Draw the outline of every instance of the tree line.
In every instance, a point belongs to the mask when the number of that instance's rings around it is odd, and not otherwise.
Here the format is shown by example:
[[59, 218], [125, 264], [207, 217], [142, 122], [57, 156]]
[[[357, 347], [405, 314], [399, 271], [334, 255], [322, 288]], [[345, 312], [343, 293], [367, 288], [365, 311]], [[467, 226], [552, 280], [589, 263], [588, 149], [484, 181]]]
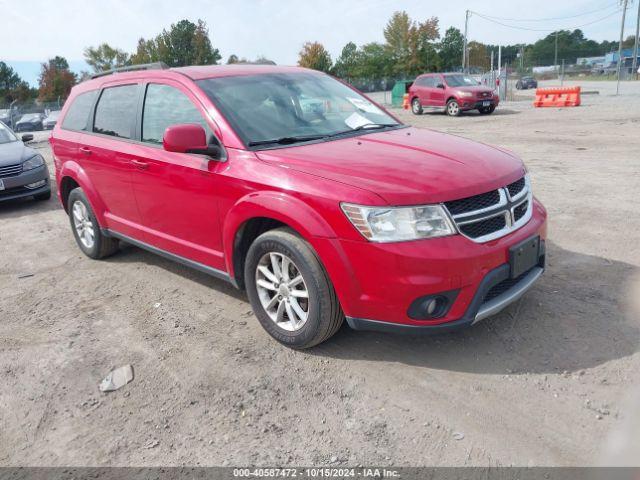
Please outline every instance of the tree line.
[[[441, 37], [438, 17], [433, 17], [420, 21], [413, 20], [406, 11], [398, 11], [392, 15], [383, 30], [384, 42], [371, 42], [359, 46], [352, 42], [347, 42], [335, 62], [321, 42], [308, 42], [303, 45], [298, 57], [298, 65], [329, 73], [365, 89], [387, 87], [392, 80], [400, 78], [413, 78], [420, 73], [457, 70], [461, 68], [464, 38], [459, 29], [449, 26]], [[105, 43], [85, 48], [83, 57], [93, 72], [72, 73], [66, 58], [57, 56], [41, 64], [38, 88], [32, 88], [8, 65], [0, 60], [0, 105], [11, 101], [26, 102], [37, 99], [41, 102], [64, 100], [74, 84], [87, 78], [92, 74], [124, 66], [156, 62], [163, 62], [171, 67], [218, 64], [222, 59], [219, 49], [213, 46], [207, 24], [202, 19], [194, 23], [186, 19], [173, 24], [153, 38], [139, 38], [135, 51], [128, 52]], [[556, 36], [558, 49], [558, 59], [564, 59], [567, 64], [575, 63], [577, 58], [603, 55], [618, 48], [618, 42], [612, 41], [597, 42], [586, 38], [580, 29], [554, 32], [531, 44], [518, 44], [502, 46], [502, 61], [523, 69], [536, 65], [552, 65], [555, 59]], [[498, 46], [470, 40], [468, 47], [470, 67], [485, 71], [489, 69], [491, 50], [497, 54]], [[231, 53], [227, 59], [226, 64], [243, 63], [275, 64], [263, 56], [251, 61]], [[634, 39], [632, 35], [623, 42], [623, 47], [632, 47]]]

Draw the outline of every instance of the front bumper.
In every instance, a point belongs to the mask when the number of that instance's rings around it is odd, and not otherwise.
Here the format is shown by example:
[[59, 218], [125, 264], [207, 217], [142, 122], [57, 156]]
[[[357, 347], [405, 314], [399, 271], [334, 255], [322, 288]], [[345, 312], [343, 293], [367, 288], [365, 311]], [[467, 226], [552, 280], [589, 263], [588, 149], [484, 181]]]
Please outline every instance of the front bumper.
[[[46, 165], [24, 172], [19, 175], [11, 177], [7, 177], [1, 178], [5, 188], [0, 191], [0, 202], [22, 198], [46, 193], [50, 192], [51, 188], [49, 175], [49, 171], [47, 165]], [[33, 189], [27, 188], [26, 185], [36, 183], [42, 181], [46, 181], [43, 186]]]
[[[356, 329], [427, 331], [445, 331], [468, 326], [498, 312], [521, 296], [533, 285], [544, 269], [544, 251], [542, 247], [538, 265], [500, 294], [485, 301], [486, 292], [509, 278], [509, 248], [537, 234], [543, 242], [546, 237], [546, 210], [534, 199], [532, 218], [521, 228], [506, 236], [484, 243], [476, 243], [460, 235], [426, 240], [385, 244], [362, 241], [328, 240], [315, 246], [326, 267], [334, 285], [349, 324]], [[440, 318], [421, 320], [409, 317], [409, 307], [420, 297], [456, 291], [449, 309]]]

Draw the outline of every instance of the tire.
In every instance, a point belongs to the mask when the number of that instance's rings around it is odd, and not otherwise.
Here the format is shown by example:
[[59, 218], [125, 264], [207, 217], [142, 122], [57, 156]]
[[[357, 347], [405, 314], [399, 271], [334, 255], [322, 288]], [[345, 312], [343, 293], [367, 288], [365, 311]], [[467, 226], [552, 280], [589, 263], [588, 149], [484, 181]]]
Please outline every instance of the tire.
[[450, 99], [447, 103], [446, 107], [446, 111], [447, 115], [456, 117], [460, 115], [461, 113], [460, 107], [456, 99]]
[[[75, 188], [70, 194], [67, 202], [70, 222], [73, 234], [79, 247], [84, 254], [93, 259], [101, 259], [110, 256], [118, 250], [119, 244], [117, 239], [103, 235], [90, 204], [81, 188]], [[90, 238], [89, 232], [93, 233], [93, 242], [86, 241]], [[84, 226], [81, 228], [76, 226], [76, 221]], [[83, 232], [82, 239], [80, 232]]]
[[412, 100], [411, 105], [411, 109], [413, 114], [416, 115], [420, 115], [423, 113], [423, 109], [419, 99], [417, 97]]
[[487, 115], [492, 114], [495, 110], [495, 106], [491, 106], [489, 107], [484, 107], [479, 109], [480, 114], [483, 115]]
[[[264, 329], [276, 340], [286, 346], [295, 349], [303, 349], [312, 347], [326, 341], [338, 331], [344, 319], [337, 296], [328, 275], [310, 245], [289, 228], [278, 228], [264, 233], [254, 240], [248, 251], [245, 263], [244, 275], [248, 296], [254, 312]], [[274, 276], [273, 259], [281, 270], [286, 257], [290, 262], [286, 275]], [[303, 280], [290, 288], [284, 288], [284, 278], [291, 280], [293, 275], [297, 278], [300, 274]], [[265, 267], [272, 276], [264, 275]], [[304, 318], [296, 312], [307, 313]], [[304, 291], [308, 292], [306, 300], [303, 295]]]
[[49, 192], [41, 193], [43, 194], [34, 195], [34, 199], [37, 201], [46, 201], [50, 199], [51, 197], [51, 191], [47, 191]]

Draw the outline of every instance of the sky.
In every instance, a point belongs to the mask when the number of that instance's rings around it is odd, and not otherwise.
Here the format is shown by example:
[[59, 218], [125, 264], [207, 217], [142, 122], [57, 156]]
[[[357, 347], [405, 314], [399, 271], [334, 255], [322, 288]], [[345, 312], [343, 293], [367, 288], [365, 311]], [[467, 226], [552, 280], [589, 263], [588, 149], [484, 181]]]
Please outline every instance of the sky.
[[[359, 44], [383, 40], [383, 28], [395, 10], [406, 10], [414, 20], [423, 20], [432, 16], [439, 17], [441, 34], [451, 25], [463, 31], [466, 9], [484, 15], [518, 20], [497, 20], [502, 23], [533, 29], [523, 30], [506, 27], [472, 14], [469, 23], [469, 39], [491, 44], [529, 43], [549, 33], [545, 30], [582, 28], [587, 36], [597, 41], [618, 39], [621, 18], [617, 0], [538, 0], [530, 3], [511, 0], [447, 0], [443, 1], [413, 0], [201, 0], [30, 0], [24, 3], [13, 0], [0, 0], [0, 28], [3, 34], [0, 44], [0, 59], [10, 65], [26, 80], [35, 86], [41, 62], [56, 55], [65, 56], [75, 72], [88, 68], [83, 61], [83, 48], [105, 42], [127, 51], [134, 51], [139, 37], [151, 38], [183, 17], [195, 22], [199, 17], [207, 22], [213, 46], [219, 49], [224, 62], [231, 53], [250, 59], [263, 55], [279, 64], [295, 64], [304, 41], [321, 41], [335, 59], [349, 40]], [[624, 37], [634, 34], [638, 0], [630, 0]], [[563, 17], [563, 19], [525, 22], [519, 19], [545, 19]], [[605, 20], [585, 25], [609, 15]]]

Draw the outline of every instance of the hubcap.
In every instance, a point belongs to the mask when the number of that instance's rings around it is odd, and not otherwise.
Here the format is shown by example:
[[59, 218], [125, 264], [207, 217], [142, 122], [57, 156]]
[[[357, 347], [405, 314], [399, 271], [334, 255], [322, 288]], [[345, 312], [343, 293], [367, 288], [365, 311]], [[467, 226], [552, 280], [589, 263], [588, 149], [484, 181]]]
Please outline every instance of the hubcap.
[[262, 256], [258, 264], [255, 275], [257, 292], [262, 306], [270, 318], [279, 327], [288, 331], [297, 331], [306, 323], [309, 313], [309, 296], [306, 284], [298, 268], [288, 256], [275, 252], [269, 252]]
[[88, 210], [82, 201], [75, 201], [72, 207], [74, 226], [79, 239], [84, 246], [89, 249], [93, 248], [95, 241], [95, 234], [93, 224], [91, 221]]
[[450, 114], [454, 115], [458, 113], [459, 107], [456, 102], [451, 102], [449, 105], [449, 110]]
[[417, 113], [419, 111], [420, 107], [419, 101], [416, 99], [415, 99], [412, 104], [414, 113]]

